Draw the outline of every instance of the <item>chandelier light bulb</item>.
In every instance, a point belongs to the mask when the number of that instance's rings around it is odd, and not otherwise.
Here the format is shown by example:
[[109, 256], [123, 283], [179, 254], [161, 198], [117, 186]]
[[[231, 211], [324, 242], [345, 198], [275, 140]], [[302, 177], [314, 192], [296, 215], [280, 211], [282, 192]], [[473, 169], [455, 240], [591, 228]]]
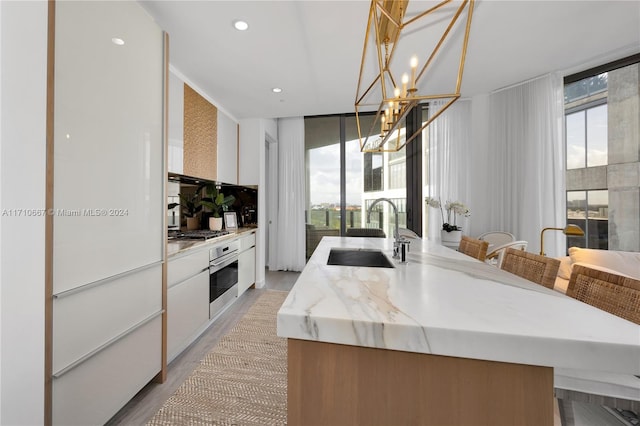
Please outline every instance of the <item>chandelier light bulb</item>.
[[405, 73], [402, 76], [402, 91], [401, 95], [404, 99], [406, 97], [407, 91], [407, 85], [409, 80], [409, 76]]
[[417, 56], [413, 55], [410, 61], [411, 71], [411, 89], [415, 89], [416, 81], [416, 77], [415, 77], [417, 65], [418, 65], [418, 61]]
[[393, 107], [394, 114], [399, 114], [400, 111], [399, 106], [399, 101], [396, 99], [399, 99], [400, 95], [400, 88], [396, 87], [394, 90], [394, 97], [396, 100], [392, 103], [394, 104]]

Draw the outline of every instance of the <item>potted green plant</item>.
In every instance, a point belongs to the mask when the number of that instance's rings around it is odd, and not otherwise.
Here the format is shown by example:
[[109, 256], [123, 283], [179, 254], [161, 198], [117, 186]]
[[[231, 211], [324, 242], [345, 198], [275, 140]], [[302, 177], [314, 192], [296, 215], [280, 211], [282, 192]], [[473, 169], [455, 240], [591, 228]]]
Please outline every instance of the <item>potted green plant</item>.
[[235, 201], [235, 197], [232, 195], [225, 196], [220, 190], [217, 185], [212, 184], [205, 186], [205, 192], [206, 196], [200, 201], [200, 204], [211, 211], [212, 215], [209, 219], [209, 228], [212, 230], [218, 230], [222, 229], [222, 218], [223, 214]]
[[201, 192], [197, 191], [193, 194], [179, 194], [181, 209], [183, 214], [186, 218], [187, 226], [187, 230], [196, 230], [200, 228], [198, 214], [201, 212], [202, 208], [200, 197], [200, 193]]

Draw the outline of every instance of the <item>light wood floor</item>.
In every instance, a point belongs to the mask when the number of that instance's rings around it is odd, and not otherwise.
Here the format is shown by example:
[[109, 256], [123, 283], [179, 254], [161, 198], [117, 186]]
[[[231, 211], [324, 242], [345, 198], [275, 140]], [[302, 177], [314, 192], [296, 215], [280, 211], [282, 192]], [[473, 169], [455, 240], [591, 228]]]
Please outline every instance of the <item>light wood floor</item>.
[[[203, 335], [168, 365], [167, 381], [163, 384], [151, 383], [144, 388], [106, 424], [110, 426], [121, 425], [134, 426], [145, 425], [161, 407], [164, 403], [186, 379], [204, 357], [216, 344], [222, 336], [229, 332], [257, 299], [264, 289], [249, 289], [213, 323]], [[299, 275], [297, 272], [267, 271], [265, 278], [265, 289], [288, 291], [292, 288]]]

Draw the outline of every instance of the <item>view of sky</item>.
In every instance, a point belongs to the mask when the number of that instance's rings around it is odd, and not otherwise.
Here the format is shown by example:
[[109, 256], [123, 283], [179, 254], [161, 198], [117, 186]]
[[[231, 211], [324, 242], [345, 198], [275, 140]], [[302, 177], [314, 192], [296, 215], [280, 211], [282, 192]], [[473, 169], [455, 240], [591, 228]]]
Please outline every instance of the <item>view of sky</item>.
[[[335, 144], [316, 148], [309, 151], [310, 204], [314, 205], [326, 203], [340, 204], [340, 160], [339, 143]], [[346, 204], [351, 205], [360, 205], [363, 187], [363, 156], [359, 148], [359, 140], [346, 141]]]
[[587, 150], [587, 155], [588, 167], [603, 165], [607, 165], [607, 145], [608, 141], [607, 128], [607, 106], [603, 105], [598, 107], [589, 109], [587, 114], [583, 111], [568, 115], [566, 121], [567, 155], [567, 168], [572, 169], [585, 167], [585, 145]]

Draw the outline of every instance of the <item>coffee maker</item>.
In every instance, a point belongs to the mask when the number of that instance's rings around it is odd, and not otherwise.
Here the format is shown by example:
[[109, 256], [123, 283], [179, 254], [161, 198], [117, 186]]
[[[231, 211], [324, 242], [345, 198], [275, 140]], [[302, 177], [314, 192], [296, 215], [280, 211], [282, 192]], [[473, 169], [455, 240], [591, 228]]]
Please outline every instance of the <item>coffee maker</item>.
[[241, 215], [243, 226], [248, 227], [257, 226], [257, 209], [255, 205], [247, 205], [242, 207]]

